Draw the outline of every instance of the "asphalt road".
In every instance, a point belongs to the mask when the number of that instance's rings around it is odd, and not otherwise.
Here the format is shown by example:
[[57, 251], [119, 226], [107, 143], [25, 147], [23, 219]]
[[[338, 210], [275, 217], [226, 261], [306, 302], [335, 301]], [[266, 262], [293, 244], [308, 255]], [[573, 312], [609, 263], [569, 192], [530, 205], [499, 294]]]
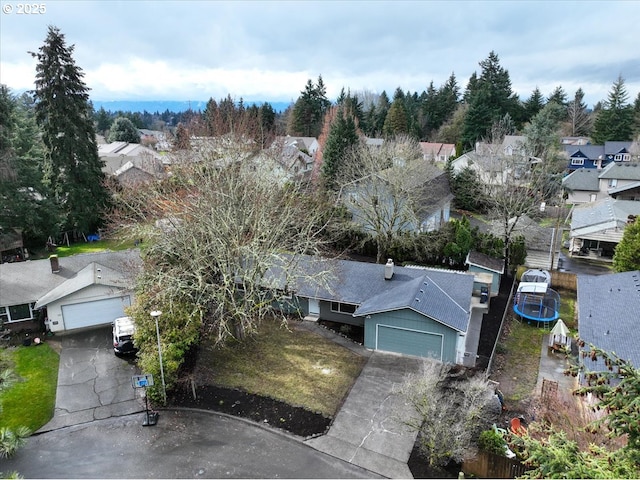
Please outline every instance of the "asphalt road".
[[142, 426], [145, 414], [141, 413], [105, 419], [55, 430], [31, 437], [26, 446], [19, 450], [14, 457], [1, 461], [0, 470], [5, 473], [16, 471], [25, 478], [384, 478], [371, 472], [313, 449], [289, 435], [257, 426], [244, 420], [207, 412], [178, 410], [161, 411], [157, 426]]

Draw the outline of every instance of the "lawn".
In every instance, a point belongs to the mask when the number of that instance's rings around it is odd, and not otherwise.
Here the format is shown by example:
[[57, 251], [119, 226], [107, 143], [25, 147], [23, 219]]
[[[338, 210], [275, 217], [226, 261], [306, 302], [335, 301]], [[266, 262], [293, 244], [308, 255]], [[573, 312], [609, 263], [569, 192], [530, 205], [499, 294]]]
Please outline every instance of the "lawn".
[[129, 249], [134, 247], [134, 241], [126, 242], [122, 242], [119, 240], [106, 239], [93, 242], [84, 242], [74, 243], [69, 246], [63, 245], [57, 246], [55, 253], [58, 257], [67, 257], [73, 255], [84, 253], [95, 253], [109, 250], [116, 251]]
[[[518, 319], [511, 314], [499, 343], [497, 365], [496, 371], [490, 377], [500, 383], [500, 388], [505, 397], [507, 404], [517, 404], [528, 401], [535, 391], [538, 375], [543, 336], [549, 333], [549, 329], [538, 328]], [[560, 316], [574, 334], [578, 330], [574, 317], [576, 298], [576, 293], [569, 290], [561, 290], [560, 294], [561, 302]]]
[[59, 355], [45, 343], [37, 346], [29, 346], [11, 347], [0, 350], [2, 368], [11, 368], [18, 377], [18, 382], [0, 395], [3, 410], [0, 419], [0, 427], [8, 427], [12, 429], [21, 426], [25, 426], [33, 432], [47, 423], [52, 417], [54, 412], [58, 373]]
[[282, 326], [279, 321], [269, 321], [262, 324], [256, 338], [221, 349], [206, 349], [199, 358], [199, 367], [210, 372], [211, 382], [220, 386], [241, 389], [250, 393], [270, 397], [294, 406], [301, 406], [328, 416], [334, 416], [345, 396], [359, 374], [365, 362], [365, 358], [361, 357], [325, 338], [302, 329], [296, 321], [289, 322], [288, 326]]

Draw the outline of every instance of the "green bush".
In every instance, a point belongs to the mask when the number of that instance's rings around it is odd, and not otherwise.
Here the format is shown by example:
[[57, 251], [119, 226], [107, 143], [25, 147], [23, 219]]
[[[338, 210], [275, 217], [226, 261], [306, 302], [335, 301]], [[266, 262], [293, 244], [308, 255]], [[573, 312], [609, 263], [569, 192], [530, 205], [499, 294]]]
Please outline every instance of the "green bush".
[[494, 429], [489, 429], [491, 430], [486, 430], [481, 433], [478, 440], [478, 446], [481, 450], [489, 452], [497, 455], [504, 456], [506, 443], [502, 436]]

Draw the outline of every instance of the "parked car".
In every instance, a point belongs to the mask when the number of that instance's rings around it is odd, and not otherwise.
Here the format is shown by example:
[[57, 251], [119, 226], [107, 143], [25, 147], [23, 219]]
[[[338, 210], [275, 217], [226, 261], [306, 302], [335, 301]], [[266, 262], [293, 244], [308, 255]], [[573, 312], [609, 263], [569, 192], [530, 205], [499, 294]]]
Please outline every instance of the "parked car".
[[121, 317], [114, 320], [113, 325], [113, 343], [114, 353], [117, 355], [133, 355], [138, 352], [133, 341], [133, 335], [135, 332], [135, 325], [131, 317]]

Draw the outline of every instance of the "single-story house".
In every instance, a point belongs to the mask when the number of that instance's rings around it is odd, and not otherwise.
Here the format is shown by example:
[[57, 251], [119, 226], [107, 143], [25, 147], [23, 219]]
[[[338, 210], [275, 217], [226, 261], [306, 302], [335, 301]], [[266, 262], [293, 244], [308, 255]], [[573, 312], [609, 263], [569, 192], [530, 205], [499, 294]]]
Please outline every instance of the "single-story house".
[[[640, 271], [635, 271], [597, 276], [593, 275], [579, 275], [577, 279], [577, 295], [578, 333], [580, 338], [586, 342], [585, 349], [590, 344], [609, 352], [615, 352], [620, 358], [630, 361], [636, 369], [640, 368], [640, 330], [638, 326], [640, 307]], [[589, 371], [605, 371], [606, 367], [601, 359], [594, 362], [587, 357], [581, 360]]]
[[132, 304], [134, 299], [132, 280], [140, 261], [139, 250], [83, 254], [60, 258], [55, 256], [47, 259], [0, 265], [0, 319], [6, 328], [16, 331], [38, 328], [42, 320], [52, 332], [62, 332], [96, 325], [109, 324], [116, 318], [124, 315], [124, 308]]
[[[445, 362], [474, 366], [476, 358], [483, 314], [488, 311], [488, 305], [472, 295], [475, 277], [472, 273], [415, 267], [396, 267], [391, 260], [385, 265], [344, 260], [331, 260], [306, 257], [298, 268], [308, 273], [304, 278], [300, 276], [289, 288], [291, 299], [282, 309], [293, 307], [307, 320], [325, 320], [364, 328], [364, 344], [366, 348], [422, 357], [430, 357]], [[319, 272], [328, 272], [323, 282], [309, 281], [312, 277], [317, 278]]]
[[627, 200], [618, 200], [609, 197], [596, 202], [575, 206], [572, 211], [570, 233], [570, 242], [569, 249], [571, 254], [586, 255], [596, 259], [611, 260], [616, 246], [622, 238], [626, 226], [632, 217], [640, 214], [640, 202]]

